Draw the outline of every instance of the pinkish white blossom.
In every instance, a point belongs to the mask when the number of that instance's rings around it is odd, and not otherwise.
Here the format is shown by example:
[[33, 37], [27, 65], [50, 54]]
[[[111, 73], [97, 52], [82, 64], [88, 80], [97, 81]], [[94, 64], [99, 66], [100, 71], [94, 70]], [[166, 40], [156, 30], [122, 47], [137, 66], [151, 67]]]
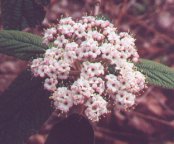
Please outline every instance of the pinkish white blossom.
[[55, 91], [56, 90], [56, 86], [58, 82], [56, 79], [51, 78], [47, 78], [46, 80], [45, 78], [44, 87], [44, 88], [48, 90], [49, 91]]
[[72, 84], [71, 88], [73, 96], [74, 102], [76, 105], [79, 104], [83, 104], [87, 98], [88, 99], [93, 93], [93, 90], [90, 85], [88, 80], [84, 79], [85, 78], [81, 78], [79, 79]]
[[104, 68], [102, 64], [100, 63], [91, 63], [87, 61], [88, 62], [84, 62], [83, 65], [81, 72], [81, 76], [86, 78], [90, 78], [96, 76], [100, 76], [104, 74]]
[[55, 109], [56, 109], [60, 110], [64, 112], [68, 112], [69, 110], [73, 105], [73, 101], [71, 95], [71, 91], [69, 90], [65, 87], [61, 87], [59, 88], [55, 91], [51, 97], [51, 99], [55, 100], [54, 101], [54, 103]]
[[108, 113], [107, 105], [107, 101], [104, 100], [102, 96], [98, 95], [95, 95], [95, 94], [86, 102], [85, 106], [86, 105], [87, 107], [85, 111], [86, 116], [91, 120], [94, 121], [98, 121], [100, 117], [101, 116], [107, 113]]
[[90, 85], [96, 93], [99, 93], [100, 95], [104, 92], [105, 88], [105, 82], [99, 77], [93, 77], [89, 79], [89, 83]]
[[115, 104], [117, 108], [121, 110], [121, 109], [125, 109], [125, 110], [135, 105], [135, 100], [136, 96], [134, 94], [126, 92], [127, 91], [120, 91], [120, 92], [116, 94], [115, 99]]
[[52, 98], [55, 109], [60, 110], [63, 112], [68, 113], [72, 107], [82, 107], [83, 112], [91, 121], [98, 121], [100, 117], [110, 111], [110, 107], [107, 105], [111, 103], [114, 104], [116, 109], [128, 110], [135, 105], [136, 96], [146, 87], [146, 83], [145, 76], [137, 70], [134, 64], [140, 59], [136, 48], [135, 47], [135, 40], [129, 33], [125, 32], [118, 33], [113, 24], [106, 20], [99, 20], [92, 16], [84, 16], [81, 20], [75, 21], [71, 17], [63, 18], [54, 26], [46, 30], [43, 39], [43, 43], [52, 46], [46, 50], [42, 58], [34, 59], [31, 63], [31, 71], [35, 77], [40, 77], [45, 80], [44, 83], [44, 88], [53, 93], [51, 97]]

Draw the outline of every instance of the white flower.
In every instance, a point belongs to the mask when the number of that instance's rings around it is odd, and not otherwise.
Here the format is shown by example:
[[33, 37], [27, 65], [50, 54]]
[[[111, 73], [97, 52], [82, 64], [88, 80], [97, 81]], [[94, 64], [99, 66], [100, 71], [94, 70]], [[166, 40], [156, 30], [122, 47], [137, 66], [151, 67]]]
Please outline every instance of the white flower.
[[84, 25], [80, 23], [76, 23], [76, 25], [75, 23], [73, 27], [74, 29], [74, 34], [79, 38], [85, 37], [86, 36], [86, 32], [85, 32], [87, 25]]
[[68, 51], [73, 51], [77, 50], [78, 46], [78, 44], [74, 42], [69, 42], [71, 43], [67, 43], [65, 47], [65, 50]]
[[125, 32], [118, 33], [113, 24], [106, 20], [99, 20], [92, 16], [85, 16], [80, 20], [74, 21], [71, 17], [63, 18], [54, 26], [46, 30], [43, 38], [43, 42], [52, 46], [46, 50], [42, 58], [34, 59], [31, 63], [31, 71], [35, 77], [40, 77], [45, 80], [44, 84], [44, 88], [51, 92], [53, 103], [55, 108], [63, 112], [68, 113], [73, 106], [78, 107], [78, 106], [83, 107], [82, 111], [87, 117], [93, 121], [98, 121], [101, 116], [110, 111], [111, 107], [107, 107], [107, 104], [112, 105], [114, 104], [117, 109], [129, 110], [128, 109], [135, 105], [136, 96], [146, 88], [145, 76], [137, 70], [134, 64], [139, 61], [139, 56], [135, 46], [135, 39], [129, 34]]
[[104, 114], [108, 113], [107, 106], [107, 102], [101, 97], [103, 96], [97, 95], [93, 95], [87, 102], [85, 105], [87, 106], [86, 110], [85, 111], [86, 116], [91, 120], [95, 122], [96, 121], [98, 121], [100, 117]]
[[81, 71], [81, 76], [86, 78], [90, 78], [95, 76], [99, 76], [104, 74], [104, 68], [102, 64], [100, 63], [96, 63], [84, 62], [83, 65], [83, 67]]
[[50, 97], [54, 100], [54, 104], [55, 108], [64, 112], [68, 112], [69, 110], [73, 105], [73, 100], [71, 95], [71, 91], [69, 90], [65, 87], [61, 87], [59, 88], [54, 92], [52, 97]]
[[66, 36], [63, 35], [59, 36], [55, 39], [54, 44], [56, 46], [59, 48], [63, 48], [64, 45], [68, 43], [68, 40], [64, 37]]
[[[86, 79], [82, 78], [80, 78], [76, 81], [75, 81], [71, 87], [71, 88], [73, 95], [74, 101], [77, 105], [78, 102], [75, 101], [77, 100], [81, 102], [84, 102], [84, 100], [89, 98], [92, 94], [93, 93], [93, 89], [91, 87], [89, 83]], [[80, 98], [83, 100], [78, 100]], [[75, 97], [77, 96], [78, 98]]]
[[74, 25], [75, 23], [72, 19], [72, 17], [65, 17], [67, 18], [63, 18], [58, 22], [62, 25], [67, 25], [65, 24]]
[[105, 77], [107, 81], [106, 84], [107, 88], [107, 92], [110, 94], [117, 93], [115, 92], [119, 91], [120, 87], [121, 87], [121, 83], [120, 82], [115, 75], [111, 74], [110, 74]]
[[111, 27], [107, 27], [105, 28], [104, 29], [103, 34], [106, 35], [107, 35], [111, 33], [116, 32], [116, 28]]
[[121, 33], [120, 34], [121, 40], [121, 44], [125, 47], [127, 48], [128, 47], [134, 46], [135, 44], [135, 39], [127, 33], [123, 32]]
[[105, 88], [105, 82], [99, 77], [93, 77], [89, 79], [89, 82], [91, 86], [95, 92], [100, 94], [100, 95], [104, 92]]
[[119, 91], [121, 92], [117, 93], [115, 98], [116, 106], [117, 107], [121, 109], [125, 109], [125, 110], [135, 105], [135, 100], [136, 96], [134, 94], [126, 92], [127, 91]]
[[94, 20], [96, 19], [92, 16], [83, 16], [82, 19], [84, 23], [88, 23], [96, 21]]
[[43, 59], [41, 58], [36, 58], [38, 59], [34, 59], [31, 63], [31, 67], [30, 65], [31, 70], [34, 75], [35, 76], [37, 76], [35, 77], [39, 76], [38, 69], [41, 64]]
[[78, 55], [78, 59], [80, 59], [80, 60], [84, 58], [96, 58], [99, 54], [100, 56], [101, 51], [100, 53], [100, 49], [98, 49], [98, 42], [93, 40], [94, 39], [90, 39], [87, 41], [83, 41], [80, 46], [79, 49], [76, 50], [76, 51]]
[[61, 49], [58, 49], [54, 47], [51, 48], [46, 50], [45, 55], [45, 57], [49, 59], [49, 58], [53, 59], [51, 58], [56, 58], [54, 59], [59, 60], [62, 56], [63, 53]]
[[120, 39], [119, 35], [114, 32], [112, 32], [107, 35], [109, 36], [107, 36], [110, 43], [115, 44], [120, 43]]
[[113, 57], [111, 57], [114, 50], [114, 45], [113, 45], [110, 43], [105, 43], [103, 44], [99, 47], [101, 51], [102, 55], [103, 60], [104, 59], [108, 59], [109, 60]]
[[101, 33], [95, 30], [94, 31], [90, 31], [87, 33], [87, 37], [91, 38], [91, 37], [95, 40], [100, 41], [104, 39], [104, 35]]
[[53, 27], [48, 29], [45, 31], [45, 32], [43, 40], [44, 43], [48, 44], [48, 42], [52, 41], [54, 37], [54, 36], [57, 32], [57, 29]]
[[50, 91], [55, 91], [56, 90], [56, 86], [58, 83], [59, 82], [55, 79], [51, 78], [47, 78], [46, 80], [45, 78], [44, 87], [44, 88]]
[[58, 29], [60, 33], [64, 35], [71, 36], [73, 34], [74, 30], [73, 26], [72, 26], [68, 24], [66, 25], [60, 25], [60, 27]]
[[59, 79], [67, 79], [68, 76], [70, 71], [70, 67], [69, 63], [66, 62], [68, 61], [60, 60], [56, 63], [55, 64], [56, 72]]
[[73, 63], [77, 58], [76, 52], [74, 51], [65, 51], [64, 54], [64, 61], [68, 62], [69, 64], [73, 64]]

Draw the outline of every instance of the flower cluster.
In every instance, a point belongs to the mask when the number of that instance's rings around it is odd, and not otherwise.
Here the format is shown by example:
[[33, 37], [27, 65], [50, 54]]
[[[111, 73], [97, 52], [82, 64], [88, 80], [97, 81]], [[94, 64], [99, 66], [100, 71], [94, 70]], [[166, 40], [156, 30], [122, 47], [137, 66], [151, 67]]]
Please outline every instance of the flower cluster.
[[[52, 98], [55, 108], [67, 113], [74, 107], [80, 106], [83, 110], [83, 112], [87, 117], [93, 121], [98, 121], [100, 117], [110, 111], [108, 105], [112, 105], [116, 108], [126, 110], [134, 106], [136, 97], [146, 86], [145, 81], [145, 77], [142, 73], [138, 71], [134, 65], [139, 60], [139, 56], [135, 47], [135, 39], [129, 34], [125, 32], [118, 33], [115, 27], [109, 21], [105, 20], [97, 19], [91, 16], [84, 16], [80, 21], [73, 21], [71, 17], [63, 18], [59, 21], [57, 25], [46, 30], [44, 35], [43, 42], [48, 45], [51, 44], [52, 46], [46, 50], [44, 56], [41, 58], [34, 59], [31, 64], [31, 70], [35, 77], [41, 77], [45, 79], [44, 88], [52, 92]], [[71, 80], [71, 83], [66, 83]]]

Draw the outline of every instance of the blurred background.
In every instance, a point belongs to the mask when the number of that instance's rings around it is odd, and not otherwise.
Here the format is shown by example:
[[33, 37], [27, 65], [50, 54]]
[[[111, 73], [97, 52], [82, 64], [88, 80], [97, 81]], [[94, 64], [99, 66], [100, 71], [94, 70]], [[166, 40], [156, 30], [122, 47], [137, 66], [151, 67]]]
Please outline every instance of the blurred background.
[[[102, 0], [100, 12], [104, 16], [110, 20], [118, 29], [118, 31], [130, 31], [136, 39], [136, 45], [141, 58], [145, 58], [157, 61], [174, 68], [174, 0]], [[168, 90], [151, 86], [149, 86], [142, 96], [138, 97], [136, 106], [134, 111], [128, 112], [119, 112], [117, 111], [106, 118], [102, 119], [99, 124], [95, 124], [94, 127], [96, 140], [96, 144], [174, 144], [174, 90]], [[50, 4], [44, 7], [46, 15], [42, 23], [34, 26], [27, 26], [20, 30], [42, 35], [44, 29], [55, 22], [58, 17], [59, 19], [62, 15], [66, 16], [70, 16], [77, 19], [84, 15], [89, 15], [93, 12], [94, 0], [52, 0]], [[22, 61], [5, 55], [0, 55], [0, 95], [22, 71], [27, 68], [27, 62]], [[2, 18], [1, 20], [1, 30], [2, 28]]]

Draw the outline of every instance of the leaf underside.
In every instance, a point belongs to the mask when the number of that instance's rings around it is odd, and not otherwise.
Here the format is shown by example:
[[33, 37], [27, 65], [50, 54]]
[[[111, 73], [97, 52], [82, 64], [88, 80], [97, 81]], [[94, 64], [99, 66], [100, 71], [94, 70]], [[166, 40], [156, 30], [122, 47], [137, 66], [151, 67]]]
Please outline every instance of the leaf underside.
[[43, 85], [40, 79], [37, 79], [32, 77], [29, 71], [26, 71], [20, 75], [12, 84], [7, 91], [4, 92], [0, 97], [0, 144], [23, 144], [27, 140], [29, 136], [37, 132], [42, 125], [47, 119], [49, 116], [51, 112], [51, 107], [49, 98], [49, 93], [43, 89]]
[[39, 55], [44, 53], [47, 48], [47, 46], [43, 44], [42, 43], [42, 38], [40, 37], [29, 33], [16, 31], [10, 30], [2, 30], [4, 31], [0, 31], [0, 53], [6, 54], [24, 60], [30, 60], [39, 56]]
[[166, 88], [170, 89], [174, 89], [174, 69], [169, 68], [169, 67], [159, 63], [149, 60], [141, 59], [139, 63], [136, 64], [138, 70], [140, 71], [146, 76], [147, 80], [148, 83], [153, 85]]

